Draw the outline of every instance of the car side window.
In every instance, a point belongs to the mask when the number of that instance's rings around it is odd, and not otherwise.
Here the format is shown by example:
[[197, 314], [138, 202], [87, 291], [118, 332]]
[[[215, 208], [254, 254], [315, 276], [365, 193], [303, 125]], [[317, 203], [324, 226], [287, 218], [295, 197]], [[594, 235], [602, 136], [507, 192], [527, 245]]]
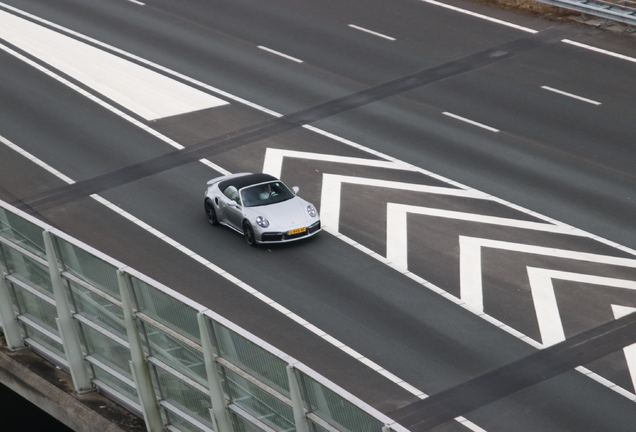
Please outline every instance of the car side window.
[[223, 192], [225, 196], [234, 201], [238, 204], [241, 205], [239, 194], [237, 188], [231, 185], [227, 187], [226, 187]]

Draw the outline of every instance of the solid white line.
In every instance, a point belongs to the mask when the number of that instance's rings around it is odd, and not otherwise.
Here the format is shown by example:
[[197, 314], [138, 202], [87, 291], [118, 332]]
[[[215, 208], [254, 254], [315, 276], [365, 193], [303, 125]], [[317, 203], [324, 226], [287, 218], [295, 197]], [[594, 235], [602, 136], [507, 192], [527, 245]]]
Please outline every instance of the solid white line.
[[473, 12], [443, 3], [433, 0], [421, 0], [421, 1], [438, 6], [462, 13], [482, 19], [510, 27], [527, 32], [532, 33], [536, 33], [539, 31], [511, 23], [501, 20], [477, 13]]
[[145, 6], [145, 3], [142, 2], [137, 0], [128, 0], [129, 2], [139, 5]]
[[443, 112], [444, 115], [448, 116], [467, 123], [489, 130], [493, 132], [499, 132], [499, 130], [495, 128], [474, 121], [454, 114], [447, 112]]
[[352, 24], [349, 24], [349, 27], [377, 36], [383, 38], [393, 41], [397, 39], [377, 32]]
[[[91, 194], [91, 198], [175, 248], [189, 257], [201, 263], [208, 268], [280, 312], [305, 328], [353, 357], [419, 398], [424, 399], [427, 395], [359, 353], [297, 315], [278, 303], [224, 270], [189, 249], [178, 242], [152, 227], [108, 200], [96, 194]], [[53, 174], [68, 183], [73, 183], [74, 181], [40, 160], [31, 155], [0, 135], [0, 141], [12, 149], [27, 157]], [[473, 432], [486, 432], [474, 424]], [[462, 421], [466, 420], [462, 417], [458, 417]]]
[[595, 47], [585, 44], [573, 41], [568, 39], [561, 40], [561, 42], [579, 47], [618, 58], [624, 60], [632, 62], [636, 62], [636, 58], [620, 54], [610, 51]]
[[597, 105], [601, 105], [601, 103], [596, 101], [579, 96], [559, 90], [551, 87], [545, 86], [541, 86], [541, 88], [553, 92], [566, 96], [586, 102], [592, 104]]
[[299, 63], [303, 63], [303, 61], [299, 59], [285, 54], [263, 46], [261, 46], [259, 44], [258, 48], [277, 55], [295, 62]]

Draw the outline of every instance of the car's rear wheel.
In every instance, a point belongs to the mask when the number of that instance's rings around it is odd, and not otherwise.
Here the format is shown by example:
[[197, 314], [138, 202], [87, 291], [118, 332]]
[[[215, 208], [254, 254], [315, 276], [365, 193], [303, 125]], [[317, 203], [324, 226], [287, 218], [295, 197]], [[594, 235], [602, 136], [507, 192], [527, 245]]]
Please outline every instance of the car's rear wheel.
[[251, 246], [255, 246], [256, 245], [255, 234], [252, 225], [247, 221], [246, 220], [243, 224], [243, 233], [246, 243]]
[[208, 221], [211, 225], [217, 225], [219, 224], [216, 212], [214, 206], [213, 202], [209, 199], [206, 199], [204, 204], [206, 216]]

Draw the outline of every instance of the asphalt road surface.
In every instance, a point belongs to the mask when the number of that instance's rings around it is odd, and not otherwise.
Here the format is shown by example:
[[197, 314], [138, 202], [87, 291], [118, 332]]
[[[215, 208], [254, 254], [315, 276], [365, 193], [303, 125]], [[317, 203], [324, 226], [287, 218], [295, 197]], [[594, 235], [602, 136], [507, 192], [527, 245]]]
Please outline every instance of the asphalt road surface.
[[[336, 1], [58, 1], [11, 0], [0, 5], [0, 198], [28, 212], [214, 310], [305, 363], [387, 415], [428, 395], [438, 394], [628, 314], [636, 308], [636, 241], [633, 218], [636, 208], [633, 92], [636, 88], [636, 49], [630, 40], [588, 28], [519, 16], [459, 0], [446, 5], [413, 0], [340, 2]], [[509, 396], [470, 410], [431, 431], [631, 431], [636, 423], [635, 394], [636, 354], [628, 347], [535, 385], [519, 384]], [[202, 207], [206, 181], [225, 172], [267, 172], [278, 176], [319, 207], [325, 231], [308, 241], [250, 249], [236, 232], [207, 225]], [[200, 264], [211, 261], [219, 272]]]

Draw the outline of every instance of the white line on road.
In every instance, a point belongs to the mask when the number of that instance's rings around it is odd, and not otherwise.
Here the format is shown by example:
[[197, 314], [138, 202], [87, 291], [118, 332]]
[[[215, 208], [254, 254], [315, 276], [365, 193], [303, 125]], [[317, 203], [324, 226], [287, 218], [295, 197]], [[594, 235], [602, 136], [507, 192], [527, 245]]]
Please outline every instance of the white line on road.
[[397, 39], [380, 33], [352, 24], [349, 24], [349, 27], [377, 36], [383, 38], [393, 41]]
[[597, 105], [601, 105], [601, 103], [596, 101], [579, 96], [566, 92], [551, 87], [545, 86], [541, 86], [543, 89], [560, 94], [566, 96], [586, 102], [592, 104]]
[[127, 0], [130, 2], [135, 4], [144, 6], [146, 4], [142, 2], [137, 0]]
[[447, 112], [443, 112], [444, 115], [448, 116], [467, 123], [489, 130], [493, 132], [499, 132], [499, 130], [495, 128], [477, 122], [457, 115]]
[[152, 120], [229, 104], [224, 100], [180, 82], [170, 77], [152, 70], [121, 57], [9, 13], [0, 10], [0, 38], [66, 74], [147, 120]]
[[433, 0], [421, 0], [421, 1], [448, 9], [465, 14], [489, 21], [493, 22], [527, 32], [532, 33], [537, 33], [538, 31], [498, 19], [488, 16], [477, 13], [463, 9]]
[[303, 63], [303, 61], [299, 59], [274, 50], [263, 46], [261, 46], [259, 44], [258, 48], [274, 54], [290, 60], [299, 63]]

